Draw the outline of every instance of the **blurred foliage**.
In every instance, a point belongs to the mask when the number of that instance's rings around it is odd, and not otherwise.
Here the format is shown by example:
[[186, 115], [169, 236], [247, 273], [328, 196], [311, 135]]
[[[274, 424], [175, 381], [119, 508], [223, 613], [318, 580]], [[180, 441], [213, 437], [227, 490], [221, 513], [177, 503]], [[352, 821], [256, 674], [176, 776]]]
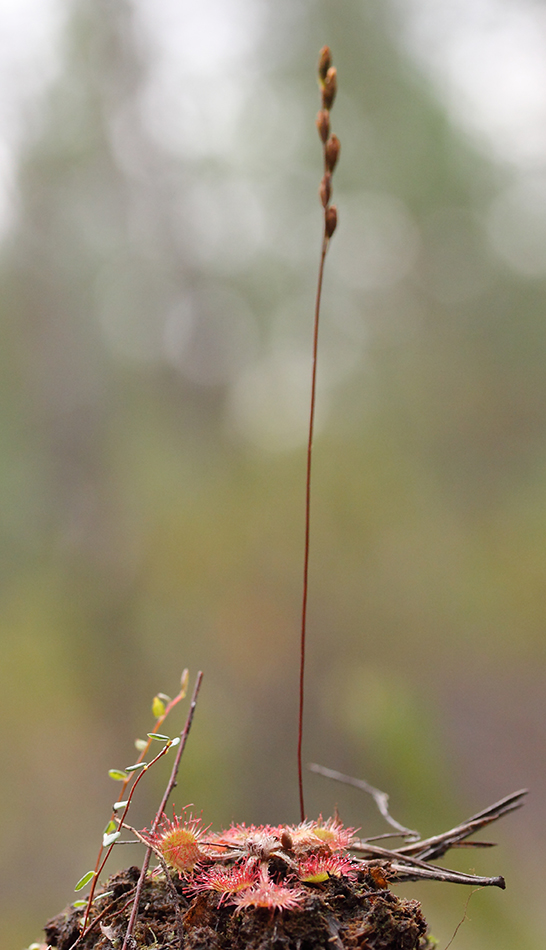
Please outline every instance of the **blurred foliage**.
[[[534, 803], [493, 832], [503, 849], [460, 859], [460, 866], [508, 876], [508, 892], [475, 895], [455, 944], [461, 950], [541, 947], [544, 826], [537, 803], [544, 791], [546, 512], [546, 283], [506, 266], [487, 235], [486, 211], [510, 181], [508, 171], [489, 164], [450, 126], [434, 95], [405, 54], [385, 5], [258, 0], [224, 5], [225, 22], [248, 18], [248, 36], [219, 73], [194, 72], [172, 4], [157, 4], [178, 70], [169, 85], [162, 72], [152, 4], [82, 0], [68, 6], [57, 77], [32, 120], [18, 170], [16, 216], [2, 247], [0, 519], [2, 523], [1, 685], [6, 713], [0, 798], [3, 849], [0, 870], [1, 950], [22, 948], [72, 896], [74, 884], [92, 863], [115, 791], [106, 770], [130, 764], [134, 739], [150, 729], [150, 701], [158, 690], [175, 693], [183, 666], [206, 676], [175, 799], [178, 807], [192, 802], [208, 823], [297, 820], [296, 726], [306, 424], [313, 297], [321, 226], [314, 70], [319, 46], [331, 45], [341, 82], [332, 122], [343, 148], [334, 188], [341, 220], [328, 259], [320, 352], [318, 429], [315, 448], [305, 756], [389, 789], [394, 815], [426, 834], [438, 832], [520, 786], [531, 785]], [[369, 801], [312, 775], [307, 780], [308, 814], [330, 814], [337, 802], [345, 822], [383, 831]], [[467, 892], [447, 885], [412, 885], [443, 947], [463, 914]], [[133, 822], [145, 826], [158, 803], [166, 776], [157, 771], [142, 787]], [[139, 859], [119, 848], [118, 866]]]

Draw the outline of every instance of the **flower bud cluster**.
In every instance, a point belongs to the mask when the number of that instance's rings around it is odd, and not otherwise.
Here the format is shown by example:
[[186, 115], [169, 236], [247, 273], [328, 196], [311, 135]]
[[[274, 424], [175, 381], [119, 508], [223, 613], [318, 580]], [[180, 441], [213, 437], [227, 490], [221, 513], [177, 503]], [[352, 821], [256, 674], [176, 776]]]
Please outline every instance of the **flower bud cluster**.
[[318, 114], [316, 123], [320, 138], [323, 144], [324, 158], [324, 173], [319, 190], [319, 194], [325, 215], [325, 239], [329, 240], [335, 230], [337, 223], [337, 210], [335, 206], [330, 204], [332, 187], [331, 183], [332, 175], [338, 160], [340, 149], [339, 138], [330, 132], [330, 113], [337, 91], [337, 71], [331, 64], [331, 53], [329, 47], [325, 46], [320, 53], [318, 71], [319, 84], [321, 91], [321, 108]]

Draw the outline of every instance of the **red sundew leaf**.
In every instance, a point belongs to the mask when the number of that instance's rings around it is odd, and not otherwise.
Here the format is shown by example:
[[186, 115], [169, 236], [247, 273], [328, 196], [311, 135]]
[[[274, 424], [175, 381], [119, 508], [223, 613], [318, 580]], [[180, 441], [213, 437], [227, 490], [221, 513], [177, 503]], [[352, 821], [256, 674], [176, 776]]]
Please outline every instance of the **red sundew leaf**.
[[261, 907], [279, 911], [299, 909], [305, 895], [304, 891], [300, 888], [289, 888], [278, 885], [268, 880], [263, 880], [256, 886], [244, 891], [235, 897], [234, 902], [239, 909], [254, 907]]
[[225, 900], [232, 900], [234, 896], [256, 885], [259, 876], [256, 868], [245, 864], [231, 867], [216, 866], [205, 871], [195, 877], [191, 889], [197, 892], [209, 890], [215, 891], [221, 894], [220, 903]]
[[298, 869], [298, 878], [304, 883], [316, 884], [325, 882], [331, 877], [345, 877], [353, 880], [357, 874], [357, 869], [351, 860], [343, 855], [333, 854], [312, 854], [301, 862]]
[[351, 827], [345, 827], [337, 818], [330, 818], [324, 821], [320, 815], [318, 821], [310, 820], [303, 822], [296, 826], [287, 826], [287, 830], [291, 835], [295, 848], [304, 850], [315, 847], [327, 847], [332, 851], [344, 850], [349, 847], [355, 833], [355, 829]]
[[204, 830], [200, 827], [201, 819], [190, 816], [189, 818], [175, 816], [173, 821], [165, 817], [158, 828], [153, 834], [146, 831], [141, 832], [142, 836], [155, 851], [160, 854], [168, 865], [176, 869], [179, 873], [191, 871], [204, 856], [199, 843]]

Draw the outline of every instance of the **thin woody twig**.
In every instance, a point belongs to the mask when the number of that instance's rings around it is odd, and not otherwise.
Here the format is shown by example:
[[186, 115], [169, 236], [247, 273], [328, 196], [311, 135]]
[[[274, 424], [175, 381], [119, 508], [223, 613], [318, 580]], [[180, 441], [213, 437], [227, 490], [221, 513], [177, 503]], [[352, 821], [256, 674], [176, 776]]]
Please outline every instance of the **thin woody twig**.
[[433, 867], [429, 869], [421, 868], [415, 868], [410, 871], [406, 870], [404, 866], [399, 866], [392, 863], [392, 870], [397, 872], [396, 881], [411, 881], [420, 879], [424, 879], [484, 887], [487, 886], [496, 886], [504, 890], [506, 886], [504, 876], [486, 877], [463, 873], [441, 868]]
[[[88, 922], [96, 885], [98, 881], [98, 877], [117, 841], [113, 841], [107, 846], [106, 853], [94, 875], [93, 886], [87, 899], [87, 905], [81, 931], [77, 939], [69, 950], [73, 950], [87, 934], [91, 928]], [[130, 793], [120, 817], [116, 819], [120, 826], [124, 826], [124, 819], [129, 809], [134, 794], [138, 785], [148, 770], [161, 758], [168, 752], [172, 744], [170, 739], [157, 755], [148, 763], [142, 765], [142, 770], [136, 778], [132, 786]]]
[[391, 873], [390, 880], [398, 883], [425, 879], [458, 884], [484, 886], [496, 886], [502, 889], [506, 887], [505, 878], [501, 875], [489, 877], [456, 871], [448, 868], [438, 867], [434, 865], [424, 866], [415, 859], [414, 861], [409, 860], [403, 863], [398, 863], [394, 861], [390, 861], [388, 866]]
[[[203, 673], [199, 671], [196, 681], [185, 725], [180, 735], [180, 741], [176, 757], [166, 789], [152, 825], [151, 832], [155, 832], [162, 818], [167, 802], [172, 791], [175, 786], [181, 759], [187, 740], [192, 723], [198, 695], [203, 677]], [[134, 940], [132, 936], [138, 912], [141, 892], [149, 864], [152, 849], [148, 847], [146, 852], [137, 886], [131, 913], [123, 943], [122, 950], [126, 950], [129, 945], [133, 946]]]
[[[101, 844], [97, 857], [88, 897], [81, 930], [81, 936], [87, 931], [87, 923], [91, 909], [97, 884], [101, 873], [112, 850], [113, 845], [108, 847], [104, 856], [105, 845]], [[169, 700], [160, 715], [156, 717], [153, 733], [158, 732], [171, 710], [186, 696], [188, 679], [188, 670], [184, 669], [181, 678], [181, 689], [174, 699]], [[152, 734], [149, 734], [148, 740], [140, 751], [136, 764], [141, 763], [146, 756], [152, 742]], [[133, 774], [126, 777], [121, 786], [118, 797], [122, 800], [128, 786], [133, 779]], [[113, 810], [110, 821], [115, 821], [119, 816]], [[140, 775], [135, 783], [139, 781]]]
[[180, 945], [182, 948], [184, 937], [184, 927], [179, 902], [179, 897], [170, 874], [169, 869], [162, 855], [161, 854], [157, 854], [158, 859], [162, 867], [165, 877], [166, 884], [171, 896], [175, 913], [177, 929], [177, 934]]
[[118, 903], [129, 894], [129, 896], [124, 905], [116, 910], [116, 914], [121, 914], [129, 904], [136, 889], [136, 885], [128, 892], [125, 891], [117, 897], [113, 898], [111, 902], [103, 908], [103, 909], [89, 924], [86, 929], [85, 933], [86, 937], [103, 919], [108, 917], [113, 912], [114, 905]]
[[484, 886], [497, 886], [504, 889], [505, 883], [503, 876], [483, 877], [437, 867], [428, 863], [427, 859], [434, 859], [442, 856], [451, 848], [463, 845], [478, 847], [491, 847], [491, 842], [466, 842], [465, 839], [479, 829], [521, 806], [528, 790], [519, 790], [473, 816], [467, 821], [440, 835], [408, 844], [392, 850], [376, 845], [365, 839], [353, 839], [350, 846], [352, 851], [356, 851], [366, 859], [386, 859], [389, 863], [390, 872], [394, 874], [394, 881], [415, 880], [421, 878]]
[[[528, 789], [522, 789], [505, 797], [472, 817], [465, 822], [445, 833], [417, 842], [400, 846], [399, 854], [416, 855], [424, 859], [436, 859], [446, 853], [450, 848], [460, 846], [468, 836], [503, 816], [522, 807]], [[476, 847], [483, 846], [480, 842], [467, 843]]]
[[372, 845], [358, 842], [352, 842], [350, 848], [364, 854], [374, 861], [381, 858], [387, 861], [391, 879], [398, 882], [403, 881], [422, 879], [439, 880], [453, 883], [470, 884], [485, 886], [498, 886], [504, 889], [505, 881], [501, 876], [491, 877], [483, 877], [453, 870], [437, 867], [415, 857], [401, 855], [399, 851], [387, 849]]
[[380, 813], [391, 826], [396, 829], [401, 836], [410, 837], [417, 840], [420, 838], [419, 832], [407, 828], [399, 823], [391, 816], [388, 808], [389, 798], [388, 794], [372, 786], [364, 780], [351, 777], [335, 770], [329, 769], [311, 762], [308, 766], [309, 770], [328, 778], [357, 788], [372, 796]]
[[448, 944], [446, 945], [445, 950], [449, 950], [455, 939], [459, 930], [464, 923], [468, 918], [468, 908], [470, 901], [474, 894], [478, 892], [481, 888], [477, 887], [473, 890], [472, 890], [468, 896], [465, 906], [463, 916], [458, 923], [450, 940]]
[[410, 835], [416, 839], [395, 849], [387, 849], [371, 843], [374, 839], [354, 839], [350, 848], [370, 857], [385, 857], [391, 861], [391, 870], [396, 872], [396, 880], [406, 880], [425, 878], [455, 882], [505, 887], [504, 879], [500, 876], [484, 878], [439, 868], [427, 864], [425, 859], [435, 859], [443, 856], [449, 849], [457, 847], [491, 847], [493, 843], [480, 841], [466, 842], [467, 837], [506, 814], [521, 807], [527, 790], [520, 790], [507, 796], [473, 816], [465, 822], [442, 834], [421, 840], [418, 833], [406, 828], [393, 819], [388, 810], [389, 796], [364, 781], [313, 763], [308, 766], [311, 771], [363, 790], [372, 796], [384, 818], [402, 835]]

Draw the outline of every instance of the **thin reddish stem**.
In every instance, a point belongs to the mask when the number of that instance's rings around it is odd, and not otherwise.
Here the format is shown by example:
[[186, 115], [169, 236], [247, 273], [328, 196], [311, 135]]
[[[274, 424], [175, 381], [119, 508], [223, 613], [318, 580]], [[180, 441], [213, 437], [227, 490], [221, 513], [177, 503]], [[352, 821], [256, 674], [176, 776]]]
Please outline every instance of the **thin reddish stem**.
[[[87, 905], [82, 924], [82, 934], [86, 928], [99, 876], [111, 851], [111, 846], [104, 859], [102, 858], [104, 847], [101, 843], [97, 857], [89, 895], [87, 899]], [[180, 691], [174, 699], [170, 700], [162, 715], [157, 718], [152, 732], [158, 732], [170, 712], [181, 700], [185, 698], [187, 690], [187, 676], [188, 672], [186, 668], [181, 676], [182, 686]], [[126, 778], [122, 784], [118, 795], [118, 799], [122, 799], [129, 784], [135, 778], [133, 773]], [[136, 760], [135, 764], [139, 764], [146, 756], [153, 740], [148, 737], [148, 741]], [[110, 821], [114, 820], [118, 817], [116, 812], [112, 811]]]
[[[180, 735], [180, 743], [169, 781], [166, 788], [160, 805], [151, 828], [151, 833], [155, 831], [163, 816], [168, 799], [175, 785], [182, 755], [184, 751], [192, 723], [203, 676], [203, 672], [199, 671], [197, 676], [191, 701], [185, 725]], [[141, 893], [151, 856], [151, 849], [147, 848], [136, 890], [133, 906], [121, 950], [126, 950], [132, 940], [132, 936], [138, 912]]]
[[322, 290], [324, 266], [329, 240], [325, 232], [322, 244], [316, 296], [314, 321], [311, 393], [310, 411], [307, 450], [305, 517], [304, 561], [303, 580], [303, 596], [301, 622], [299, 700], [298, 745], [297, 752], [299, 797], [301, 821], [305, 821], [305, 811], [303, 785], [302, 747], [303, 731], [304, 687], [308, 586], [310, 539], [311, 485], [311, 475], [312, 453], [316, 396], [317, 360], [320, 307]]
[[[70, 949], [71, 950], [86, 936], [89, 930], [87, 926], [95, 890], [99, 876], [103, 869], [115, 845], [115, 840], [107, 848], [106, 853], [102, 859], [97, 864], [94, 874], [92, 890], [87, 900], [87, 905], [80, 935]], [[144, 774], [162, 757], [170, 750], [171, 742], [169, 741], [153, 759], [143, 767], [136, 777], [127, 800], [123, 811], [120, 816], [116, 819], [121, 828], [125, 818], [129, 809], [133, 795]], [[102, 846], [100, 854], [102, 855], [105, 846]]]

